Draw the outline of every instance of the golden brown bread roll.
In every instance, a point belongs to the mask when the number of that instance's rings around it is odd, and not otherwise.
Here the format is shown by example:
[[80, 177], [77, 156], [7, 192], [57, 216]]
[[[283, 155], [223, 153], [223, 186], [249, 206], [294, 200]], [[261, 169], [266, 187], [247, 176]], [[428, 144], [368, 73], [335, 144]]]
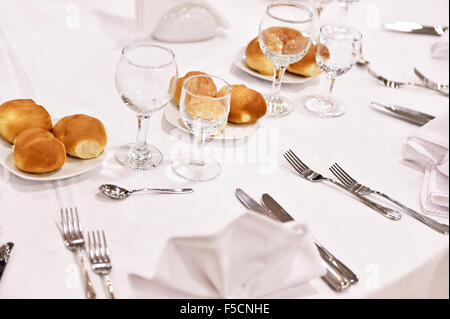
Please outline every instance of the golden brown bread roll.
[[[244, 85], [232, 85], [232, 89], [230, 106], [230, 110], [228, 118], [228, 121], [234, 124], [250, 124], [256, 122], [260, 118], [265, 115], [267, 108], [266, 102], [263, 96], [258, 92], [249, 88]], [[218, 96], [221, 96], [223, 89], [226, 89], [226, 87], [219, 90]]]
[[274, 71], [274, 64], [262, 51], [259, 44], [258, 37], [255, 37], [248, 45], [245, 52], [245, 56], [246, 64], [249, 68], [254, 70], [262, 74], [267, 75], [273, 75]]
[[[199, 78], [191, 79], [186, 87], [191, 93], [199, 95], [212, 96], [212, 97], [216, 96], [217, 88], [213, 80], [209, 78], [201, 77]], [[195, 75], [201, 75], [201, 74], [205, 75], [206, 73], [198, 71], [192, 71], [187, 73], [184, 77], [177, 79], [177, 85], [175, 90], [174, 97], [178, 107], [180, 102], [183, 81], [189, 77]]]
[[61, 168], [65, 162], [66, 158], [66, 151], [63, 143], [47, 130], [39, 128], [33, 128], [24, 131], [16, 137], [14, 144], [13, 159], [14, 163], [20, 170], [31, 173], [47, 173]]
[[[315, 44], [311, 44], [311, 45], [306, 55], [299, 61], [295, 63], [288, 66], [287, 71], [296, 74], [301, 75], [307, 77], [316, 76], [322, 73], [320, 69], [316, 62], [316, 50], [317, 48]], [[328, 54], [328, 58], [329, 56], [328, 50], [325, 46], [321, 46], [326, 50], [325, 54]]]
[[32, 99], [16, 99], [3, 103], [0, 107], [0, 135], [4, 137], [8, 142], [13, 143], [15, 138], [24, 131], [31, 128], [41, 128], [45, 130], [50, 131], [52, 127], [52, 121], [49, 114], [44, 107], [37, 105]]
[[58, 138], [65, 146], [67, 154], [76, 157], [84, 159], [94, 158], [98, 156], [102, 153], [107, 142], [107, 136], [105, 128], [102, 122], [96, 118], [81, 114], [75, 114], [77, 115], [66, 116], [57, 122], [52, 131], [56, 138]]

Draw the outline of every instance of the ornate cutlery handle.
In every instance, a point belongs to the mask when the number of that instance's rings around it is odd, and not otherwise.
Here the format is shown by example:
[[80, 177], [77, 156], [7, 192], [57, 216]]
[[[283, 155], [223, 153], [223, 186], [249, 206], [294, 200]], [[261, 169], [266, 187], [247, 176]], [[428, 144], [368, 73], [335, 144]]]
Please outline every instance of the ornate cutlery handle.
[[439, 93], [447, 97], [449, 97], [449, 92], [446, 92], [445, 90], [432, 87], [425, 85], [427, 84], [422, 84], [410, 82], [405, 83], [412, 86], [414, 86], [419, 87], [431, 90]]
[[349, 281], [341, 276], [328, 262], [324, 261], [324, 264], [327, 271], [325, 275], [321, 277], [326, 283], [336, 291], [340, 292], [350, 287], [351, 285]]
[[330, 178], [324, 178], [325, 180], [337, 185], [357, 197], [361, 201], [365, 204], [373, 209], [379, 213], [383, 216], [389, 219], [396, 221], [400, 219], [401, 219], [401, 214], [398, 212], [394, 210], [384, 206], [377, 204], [371, 200], [367, 198], [352, 191], [343, 185], [336, 181]]
[[321, 256], [334, 266], [347, 280], [349, 280], [350, 284], [354, 284], [358, 282], [359, 280], [356, 274], [337, 258], [333, 255], [324, 247], [318, 242], [314, 239], [313, 240], [319, 250]]
[[423, 215], [412, 209], [404, 205], [385, 194], [377, 191], [373, 191], [373, 193], [382, 196], [403, 209], [410, 215], [431, 228], [436, 231], [443, 234], [449, 234], [449, 225], [443, 224], [436, 221]]
[[95, 299], [96, 295], [94, 290], [93, 285], [89, 277], [86, 266], [84, 261], [83, 254], [82, 250], [78, 250], [78, 255], [81, 267], [82, 275], [84, 280], [85, 288], [85, 292], [86, 298], [91, 299]]
[[106, 285], [107, 290], [111, 299], [115, 299], [114, 291], [111, 279], [110, 280], [109, 276], [105, 275], [104, 277]]
[[141, 188], [143, 189], [138, 189], [131, 191], [134, 192], [154, 192], [158, 193], [175, 194], [191, 193], [194, 191], [190, 188], [171, 189], [167, 189], [149, 188]]

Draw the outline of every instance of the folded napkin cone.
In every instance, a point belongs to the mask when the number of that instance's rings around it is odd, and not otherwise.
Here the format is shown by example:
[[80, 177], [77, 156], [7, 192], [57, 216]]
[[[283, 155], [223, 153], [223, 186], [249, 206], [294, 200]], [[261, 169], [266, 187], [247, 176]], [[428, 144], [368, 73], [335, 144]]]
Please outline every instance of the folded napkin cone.
[[414, 135], [410, 136], [404, 144], [402, 148], [402, 154], [403, 158], [414, 162], [424, 169], [425, 173], [421, 196], [421, 202], [424, 213], [440, 217], [448, 218], [449, 214], [449, 113], [444, 113], [417, 130]]
[[131, 271], [130, 278], [134, 287], [143, 292], [164, 291], [164, 295], [159, 297], [179, 298], [183, 297], [196, 298], [256, 298], [288, 288], [303, 284], [314, 278], [324, 275], [325, 271], [306, 225], [295, 222], [285, 224], [279, 223], [253, 213], [247, 213], [238, 217], [216, 234], [201, 236], [172, 238], [167, 243], [154, 273], [149, 269], [142, 268]]

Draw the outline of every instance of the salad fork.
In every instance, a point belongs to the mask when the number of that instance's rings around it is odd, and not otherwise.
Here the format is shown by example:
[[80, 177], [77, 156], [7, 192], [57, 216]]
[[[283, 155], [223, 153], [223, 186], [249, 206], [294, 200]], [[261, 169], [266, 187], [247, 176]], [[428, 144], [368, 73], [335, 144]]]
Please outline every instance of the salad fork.
[[378, 80], [384, 85], [391, 88], [400, 88], [406, 86], [410, 86], [419, 87], [427, 89], [432, 90], [441, 94], [448, 97], [449, 93], [441, 89], [431, 87], [421, 83], [409, 82], [394, 81], [386, 78], [376, 73], [369, 67], [368, 68], [368, 73], [372, 76]]
[[355, 193], [364, 196], [364, 195], [373, 194], [378, 195], [390, 201], [405, 210], [408, 214], [431, 228], [436, 231], [443, 234], [448, 234], [449, 230], [449, 226], [445, 224], [442, 224], [432, 219], [427, 217], [408, 207], [395, 200], [387, 195], [383, 193], [369, 188], [359, 183], [343, 170], [339, 165], [335, 163], [330, 168], [331, 172], [350, 190]]
[[383, 216], [387, 218], [395, 221], [401, 219], [401, 214], [396, 211], [378, 204], [367, 198], [359, 194], [355, 193], [350, 190], [345, 186], [338, 182], [330, 178], [325, 177], [318, 173], [312, 170], [305, 164], [290, 150], [286, 151], [283, 155], [285, 158], [298, 173], [307, 180], [311, 182], [317, 182], [322, 180], [330, 182], [353, 194], [361, 201], [365, 204], [379, 213]]
[[93, 271], [97, 274], [102, 277], [105, 282], [107, 290], [111, 299], [115, 299], [114, 291], [110, 277], [109, 277], [112, 267], [109, 255], [109, 249], [107, 245], [106, 238], [104, 231], [101, 230], [102, 236], [100, 236], [100, 231], [93, 232], [88, 232], [88, 251]]
[[82, 275], [84, 279], [85, 289], [85, 294], [86, 298], [91, 299], [95, 299], [96, 295], [94, 290], [93, 285], [89, 277], [83, 256], [83, 252], [85, 247], [85, 242], [84, 240], [82, 227], [78, 215], [77, 208], [73, 208], [63, 210], [61, 207], [61, 225], [64, 242], [67, 248], [73, 252], [78, 256], [81, 268]]

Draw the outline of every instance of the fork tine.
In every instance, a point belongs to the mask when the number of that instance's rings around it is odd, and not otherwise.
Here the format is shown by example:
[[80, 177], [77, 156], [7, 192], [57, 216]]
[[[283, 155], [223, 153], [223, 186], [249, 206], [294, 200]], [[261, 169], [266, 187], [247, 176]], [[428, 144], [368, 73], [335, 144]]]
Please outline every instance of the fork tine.
[[309, 168], [306, 164], [301, 161], [295, 153], [291, 150], [289, 150], [290, 154], [295, 158], [298, 163], [304, 170], [308, 170]]
[[87, 243], [89, 255], [91, 262], [92, 263], [96, 262], [95, 261], [95, 260], [93, 252], [92, 241], [90, 232], [88, 232], [87, 235]]
[[75, 238], [74, 230], [73, 227], [74, 227], [73, 222], [72, 208], [70, 208], [70, 215], [67, 207], [65, 210], [67, 223], [68, 225], [68, 233], [70, 238], [73, 239]]
[[106, 256], [109, 260], [109, 249], [107, 243], [105, 234], [104, 230], [102, 230], [103, 239], [105, 250]]
[[289, 163], [299, 174], [303, 176], [303, 170], [299, 167], [297, 165], [289, 156], [289, 154], [285, 154], [287, 153], [283, 154], [283, 155], [285, 158]]
[[102, 262], [106, 262], [104, 247], [100, 235], [100, 233], [97, 229], [96, 233], [99, 246], [99, 255]]
[[343, 180], [343, 176], [339, 173], [334, 166], [333, 166], [329, 168], [332, 173], [346, 186], [349, 186], [348, 182], [344, 179]]
[[351, 182], [355, 183], [358, 182], [354, 179], [347, 173], [336, 163], [334, 165], [340, 170], [342, 174], [348, 178]]
[[61, 213], [61, 225], [64, 238], [68, 237], [67, 236], [67, 225], [64, 218], [64, 211], [61, 207], [60, 211]]
[[79, 219], [78, 210], [77, 212], [77, 207], [74, 208], [76, 219], [77, 228], [78, 232], [77, 236], [81, 238], [82, 240], [83, 238], [83, 231], [81, 223]]

